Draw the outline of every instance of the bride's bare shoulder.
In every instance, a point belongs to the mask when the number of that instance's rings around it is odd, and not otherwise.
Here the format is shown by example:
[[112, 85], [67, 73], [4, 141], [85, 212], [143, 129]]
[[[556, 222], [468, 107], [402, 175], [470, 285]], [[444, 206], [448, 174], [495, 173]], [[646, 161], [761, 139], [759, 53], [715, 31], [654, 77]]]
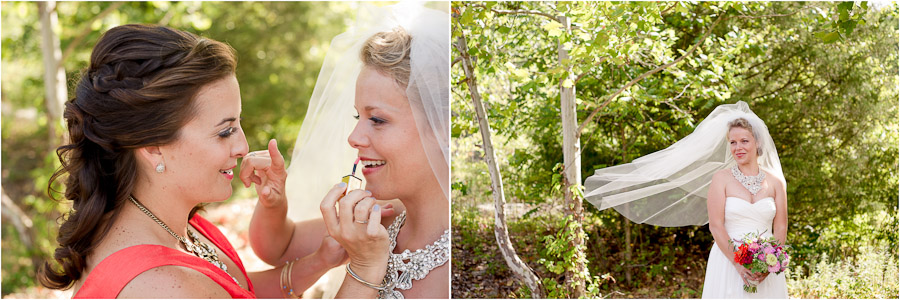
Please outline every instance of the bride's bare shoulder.
[[769, 182], [769, 184], [770, 184], [775, 187], [776, 191], [782, 190], [786, 190], [784, 184], [779, 178], [775, 176], [770, 172], [763, 170], [764, 173], [765, 171], [766, 176], [765, 180]]
[[731, 169], [722, 169], [720, 170], [715, 172], [713, 175], [712, 181], [718, 183], [722, 183], [727, 182], [724, 180], [726, 180], [732, 176], [730, 170]]

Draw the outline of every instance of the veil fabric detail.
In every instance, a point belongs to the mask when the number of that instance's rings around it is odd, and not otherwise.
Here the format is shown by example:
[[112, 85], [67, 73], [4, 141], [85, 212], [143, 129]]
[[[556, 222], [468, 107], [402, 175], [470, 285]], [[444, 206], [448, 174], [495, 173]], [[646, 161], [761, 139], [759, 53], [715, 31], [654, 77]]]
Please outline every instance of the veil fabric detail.
[[715, 172], [735, 165], [727, 140], [728, 123], [738, 118], [745, 118], [750, 122], [762, 153], [758, 158], [760, 168], [773, 175], [784, 184], [785, 180], [775, 145], [766, 125], [742, 100], [734, 104], [720, 105], [687, 136], [665, 149], [643, 156], [629, 163], [596, 170], [594, 174], [585, 180], [585, 199], [601, 210], [612, 208], [633, 222], [668, 227], [703, 225], [709, 222], [706, 202], [709, 185]]
[[353, 117], [357, 113], [354, 107], [356, 80], [363, 66], [360, 56], [360, 50], [367, 39], [379, 32], [390, 31], [397, 27], [402, 27], [412, 36], [410, 54], [411, 70], [409, 84], [406, 91], [416, 122], [417, 128], [433, 172], [442, 186], [445, 198], [449, 199], [449, 47], [449, 14], [424, 7], [422, 2], [403, 2], [398, 4], [380, 7], [364, 3], [359, 4], [355, 23], [346, 31], [333, 39], [325, 57], [294, 147], [286, 184], [286, 195], [290, 203], [288, 215], [295, 221], [321, 217], [318, 207], [323, 196], [341, 177], [350, 173], [353, 161], [357, 158], [357, 151], [348, 144], [348, 138], [357, 122]]

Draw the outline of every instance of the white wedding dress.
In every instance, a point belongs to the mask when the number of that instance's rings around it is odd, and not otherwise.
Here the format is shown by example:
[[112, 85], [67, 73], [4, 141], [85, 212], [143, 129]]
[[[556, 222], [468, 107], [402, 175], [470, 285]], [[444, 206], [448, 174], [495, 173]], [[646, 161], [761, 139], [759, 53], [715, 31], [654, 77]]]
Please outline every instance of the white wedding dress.
[[[743, 290], [743, 281], [732, 263], [734, 257], [727, 257], [715, 243], [709, 255], [704, 284], [702, 298], [788, 298], [785, 275], [784, 271], [780, 275], [771, 274], [764, 280], [758, 284], [756, 293], [748, 293]], [[770, 197], [762, 199], [752, 204], [748, 201], [735, 197], [726, 197], [725, 220], [724, 224], [728, 234], [733, 239], [741, 239], [746, 233], [757, 232], [762, 232], [762, 236], [772, 236], [772, 226], [776, 211], [774, 198]]]

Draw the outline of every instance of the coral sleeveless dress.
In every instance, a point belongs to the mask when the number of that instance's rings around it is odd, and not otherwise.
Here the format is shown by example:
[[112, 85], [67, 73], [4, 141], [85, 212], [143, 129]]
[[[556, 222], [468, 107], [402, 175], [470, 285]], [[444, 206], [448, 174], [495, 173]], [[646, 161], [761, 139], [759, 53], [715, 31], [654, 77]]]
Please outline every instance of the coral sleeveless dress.
[[142, 245], [132, 246], [118, 251], [107, 257], [96, 266], [87, 277], [83, 285], [72, 298], [115, 298], [126, 285], [139, 274], [156, 267], [165, 266], [182, 266], [201, 272], [217, 283], [230, 294], [232, 298], [255, 298], [255, 292], [244, 267], [235, 250], [216, 226], [199, 215], [195, 215], [189, 222], [199, 233], [207, 238], [235, 263], [247, 279], [248, 289], [246, 290], [237, 285], [229, 274], [203, 259], [166, 247], [158, 245]]

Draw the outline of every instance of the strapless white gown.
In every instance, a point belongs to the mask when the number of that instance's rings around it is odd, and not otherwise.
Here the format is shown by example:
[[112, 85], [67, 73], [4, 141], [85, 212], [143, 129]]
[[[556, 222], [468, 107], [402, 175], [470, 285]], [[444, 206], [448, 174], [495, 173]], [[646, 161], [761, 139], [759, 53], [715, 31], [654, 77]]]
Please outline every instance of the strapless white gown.
[[[733, 258], [725, 255], [715, 243], [711, 250], [708, 261], [703, 289], [702, 298], [788, 298], [786, 284], [785, 271], [778, 275], [771, 274], [757, 286], [757, 293], [748, 293], [743, 290], [743, 281], [731, 262]], [[772, 236], [772, 226], [776, 211], [774, 198], [764, 198], [752, 204], [745, 200], [735, 197], [726, 197], [725, 220], [724, 224], [729, 236], [733, 239], [740, 239], [746, 234], [752, 232], [762, 232], [762, 236]]]

